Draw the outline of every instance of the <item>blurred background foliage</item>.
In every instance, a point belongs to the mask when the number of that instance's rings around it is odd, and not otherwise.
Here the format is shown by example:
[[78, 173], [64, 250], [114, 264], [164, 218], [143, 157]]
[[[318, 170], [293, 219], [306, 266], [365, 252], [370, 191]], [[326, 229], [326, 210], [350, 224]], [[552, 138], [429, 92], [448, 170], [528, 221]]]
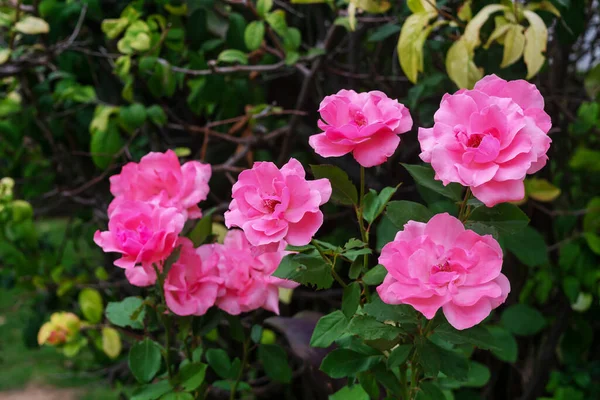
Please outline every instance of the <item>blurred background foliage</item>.
[[[513, 286], [507, 305], [493, 315], [504, 326], [495, 333], [503, 351], [472, 355], [481, 367], [468, 386], [455, 392], [456, 399], [600, 399], [600, 285], [600, 5], [597, 0], [491, 1], [413, 0], [391, 3], [384, 0], [199, 0], [82, 0], [1, 0], [0, 7], [0, 178], [0, 205], [1, 363], [19, 365], [30, 356], [33, 363], [56, 363], [73, 377], [88, 376], [108, 380], [123, 397], [133, 379], [127, 370], [127, 331], [110, 331], [100, 324], [107, 303], [138, 292], [92, 243], [93, 232], [107, 223], [108, 178], [129, 160], [139, 160], [145, 153], [173, 148], [182, 159], [196, 159], [213, 164], [210, 196], [203, 208], [215, 207], [215, 222], [228, 205], [231, 185], [239, 171], [262, 159], [282, 163], [292, 155], [306, 164], [321, 162], [308, 147], [308, 136], [315, 133], [319, 100], [340, 89], [381, 90], [409, 106], [415, 125], [412, 133], [405, 134], [399, 150], [385, 165], [368, 170], [368, 184], [376, 190], [402, 182], [396, 199], [416, 200], [422, 196], [431, 210], [456, 212], [456, 207], [413, 182], [399, 162], [418, 162], [417, 126], [430, 126], [442, 94], [470, 86], [483, 75], [494, 73], [506, 79], [530, 79], [542, 91], [553, 124], [548, 166], [527, 183], [527, 198], [519, 205], [532, 221], [529, 228], [501, 237], [506, 256], [504, 269]], [[94, 327], [67, 339], [64, 355], [45, 358], [49, 349], [38, 350], [38, 330], [58, 310], [69, 310]], [[341, 301], [339, 288], [313, 295], [300, 287], [283, 313], [290, 315], [305, 309], [327, 312]], [[332, 243], [342, 245], [358, 228], [348, 223], [348, 211], [330, 205], [322, 234]], [[386, 217], [377, 225], [377, 248], [390, 240], [398, 229]], [[301, 393], [278, 387], [254, 393], [265, 398], [304, 398]], [[359, 168], [349, 159], [330, 159], [357, 181]], [[23, 384], [29, 377], [9, 379], [4, 375], [0, 390]], [[302, 360], [294, 347], [289, 353]]]

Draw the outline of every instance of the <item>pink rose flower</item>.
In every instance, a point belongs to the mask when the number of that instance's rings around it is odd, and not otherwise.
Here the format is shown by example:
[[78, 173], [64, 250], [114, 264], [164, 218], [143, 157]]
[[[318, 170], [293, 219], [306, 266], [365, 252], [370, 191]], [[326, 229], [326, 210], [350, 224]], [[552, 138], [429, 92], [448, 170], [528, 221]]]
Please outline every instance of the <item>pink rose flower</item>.
[[262, 307], [279, 315], [279, 288], [295, 288], [299, 284], [295, 282], [281, 279], [271, 276], [278, 266], [284, 256], [288, 254], [285, 250], [285, 243], [281, 241], [276, 251], [262, 253], [256, 257], [251, 245], [240, 230], [233, 230], [228, 232], [223, 245], [215, 244], [202, 246], [198, 249], [203, 265], [217, 266], [222, 281], [216, 302], [217, 306], [231, 315], [237, 315], [243, 312], [248, 312]]
[[382, 301], [389, 304], [409, 304], [430, 320], [434, 317], [438, 309], [442, 308], [444, 314], [451, 325], [460, 330], [472, 327], [485, 319], [491, 311], [505, 301], [510, 291], [510, 284], [506, 276], [501, 273], [502, 263], [502, 251], [498, 243], [489, 235], [481, 236], [470, 230], [466, 230], [458, 219], [445, 213], [434, 216], [427, 224], [413, 221], [409, 221], [390, 243], [386, 244], [382, 250], [379, 261], [387, 270], [388, 274], [377, 290]]
[[216, 266], [204, 263], [194, 247], [192, 241], [186, 238], [180, 238], [177, 246], [181, 246], [180, 255], [177, 261], [173, 264], [168, 272], [164, 285], [164, 293], [166, 302], [170, 310], [174, 313], [181, 316], [194, 315], [199, 316], [205, 314], [209, 308], [215, 304], [220, 283], [223, 281], [219, 276], [219, 272]]
[[268, 246], [272, 249], [276, 249], [279, 242], [284, 240], [293, 245], [307, 245], [323, 222], [323, 215], [319, 208], [330, 199], [332, 189], [329, 180], [325, 179], [306, 181], [303, 166], [293, 158], [279, 170], [272, 162], [256, 162], [252, 169], [241, 172], [237, 181], [232, 188], [232, 200], [228, 210], [225, 214], [225, 223], [227, 227], [240, 227], [244, 232], [249, 242], [255, 246]]
[[103, 232], [97, 231], [94, 236], [94, 242], [106, 252], [114, 252], [121, 253], [122, 257], [114, 262], [116, 266], [126, 269], [131, 269], [138, 265], [144, 265], [151, 269], [153, 263], [159, 263], [167, 258], [173, 250], [179, 234], [183, 227], [185, 220], [176, 208], [164, 208], [138, 201], [124, 201], [117, 206], [110, 215], [108, 230]]
[[490, 207], [502, 202], [517, 201], [524, 198], [524, 179], [527, 174], [535, 173], [545, 165], [551, 140], [547, 134], [551, 126], [551, 119], [544, 111], [544, 100], [535, 86], [523, 80], [505, 81], [494, 75], [485, 77], [476, 84], [473, 90], [461, 90], [453, 95], [445, 95], [435, 116], [433, 128], [420, 128], [418, 135], [422, 151], [420, 156], [423, 161], [430, 162], [436, 173], [435, 177], [446, 185], [452, 181], [470, 187], [474, 196]]
[[190, 161], [180, 166], [179, 159], [171, 149], [164, 153], [152, 152], [143, 157], [139, 163], [132, 162], [125, 165], [120, 174], [112, 176], [110, 180], [111, 185], [110, 189], [115, 198], [109, 207], [109, 216], [121, 202], [129, 200], [137, 200], [159, 205], [163, 207], [175, 207], [188, 218], [192, 219], [201, 217], [201, 212], [198, 203], [206, 199], [209, 189], [208, 182], [211, 176], [211, 168], [209, 164], [205, 164], [195, 161]]
[[[136, 266], [132, 268], [125, 269], [125, 275], [130, 284], [140, 287], [145, 287], [150, 286], [155, 284], [157, 277], [156, 272], [152, 264], [143, 264], [145, 265]], [[162, 271], [162, 265], [157, 265], [160, 271]]]
[[318, 120], [318, 127], [325, 132], [309, 137], [309, 143], [316, 153], [324, 157], [338, 157], [351, 152], [358, 163], [366, 168], [382, 164], [394, 153], [400, 142], [399, 134], [405, 133], [411, 129], [413, 123], [408, 109], [396, 100], [388, 98], [384, 93], [377, 91], [358, 93], [352, 90], [341, 90], [336, 94], [325, 97], [321, 103], [319, 110], [322, 120]]

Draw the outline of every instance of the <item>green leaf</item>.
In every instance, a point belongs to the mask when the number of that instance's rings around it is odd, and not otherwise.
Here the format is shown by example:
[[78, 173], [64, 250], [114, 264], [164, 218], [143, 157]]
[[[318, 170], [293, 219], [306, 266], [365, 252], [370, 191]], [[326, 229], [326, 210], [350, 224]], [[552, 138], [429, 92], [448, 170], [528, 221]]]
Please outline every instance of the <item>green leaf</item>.
[[582, 169], [589, 172], [593, 172], [600, 171], [600, 163], [596, 162], [600, 159], [600, 151], [592, 150], [588, 149], [584, 147], [578, 147], [575, 151], [575, 153], [570, 160], [569, 165], [572, 169], [578, 170]]
[[401, 31], [401, 26], [392, 22], [391, 24], [382, 25], [373, 31], [369, 36], [367, 40], [370, 42], [378, 42], [382, 41], [391, 36]]
[[469, 366], [469, 362], [462, 352], [448, 350], [436, 345], [435, 345], [438, 356], [440, 360], [440, 371], [449, 377], [458, 381], [464, 381], [468, 379]]
[[370, 192], [366, 194], [363, 200], [363, 216], [365, 220], [369, 223], [373, 223], [378, 216], [383, 212], [391, 198], [396, 192], [397, 188], [393, 187], [386, 187], [378, 194], [373, 190], [371, 188]]
[[429, 166], [402, 164], [413, 178], [417, 184], [434, 191], [444, 196], [457, 201], [461, 200], [463, 188], [459, 185], [454, 183], [444, 186], [441, 181], [434, 180], [435, 171]]
[[264, 38], [265, 30], [263, 21], [254, 21], [247, 25], [244, 34], [244, 38], [246, 46], [250, 51], [254, 51], [260, 47]]
[[406, 19], [402, 27], [397, 46], [397, 51], [400, 64], [407, 78], [413, 83], [417, 82], [418, 73], [423, 71], [424, 67], [423, 62], [423, 45], [433, 26], [428, 26], [430, 19], [435, 18], [437, 13], [420, 12], [411, 15]]
[[206, 353], [206, 359], [208, 363], [215, 372], [223, 379], [235, 378], [229, 375], [232, 368], [232, 364], [229, 357], [226, 352], [222, 349], [210, 348]]
[[258, 357], [261, 362], [266, 373], [269, 377], [275, 381], [285, 383], [290, 383], [292, 378], [292, 371], [289, 365], [286, 352], [281, 346], [273, 344], [265, 345], [263, 344], [258, 347]]
[[379, 339], [388, 340], [395, 340], [397, 337], [404, 332], [398, 327], [380, 322], [376, 319], [372, 317], [363, 315], [356, 315], [350, 322], [347, 328], [347, 332], [351, 334], [356, 335], [366, 340], [375, 340]]
[[344, 171], [338, 167], [330, 165], [311, 165], [311, 169], [316, 179], [326, 178], [330, 181], [332, 188], [331, 200], [340, 204], [347, 205], [354, 205], [358, 204], [358, 196], [357, 189], [348, 177], [345, 171]]
[[79, 302], [79, 306], [83, 314], [87, 321], [93, 324], [97, 324], [102, 320], [102, 316], [104, 311], [103, 301], [101, 295], [96, 289], [86, 288], [81, 291], [78, 298]]
[[524, 180], [526, 195], [530, 197], [535, 200], [543, 202], [551, 202], [560, 196], [561, 192], [560, 188], [556, 187], [545, 179], [533, 178], [528, 178]]
[[441, 367], [441, 361], [438, 352], [438, 347], [430, 341], [423, 337], [417, 339], [416, 345], [416, 349], [418, 362], [421, 366], [426, 376], [437, 377]]
[[506, 248], [511, 252], [525, 265], [532, 267], [548, 264], [549, 262], [547, 247], [543, 237], [538, 231], [528, 225], [521, 230], [507, 236], [503, 237]]
[[333, 282], [333, 278], [331, 272], [331, 266], [327, 263], [315, 252], [304, 254], [291, 254], [283, 258], [278, 268], [272, 275], [276, 277], [295, 281], [305, 285], [315, 286], [316, 289], [325, 289], [330, 288]]
[[180, 384], [184, 390], [190, 392], [195, 390], [201, 386], [204, 381], [207, 367], [207, 365], [203, 363], [189, 363], [184, 366], [179, 370], [178, 377]]
[[410, 220], [421, 222], [427, 222], [434, 214], [425, 206], [419, 203], [402, 200], [400, 201], [393, 201], [388, 204], [386, 211], [386, 215], [395, 226], [400, 229], [404, 229], [404, 225]]
[[159, 370], [161, 363], [161, 350], [159, 345], [155, 342], [147, 338], [142, 341], [135, 343], [130, 350], [128, 363], [132, 373], [137, 380], [142, 383], [147, 383], [154, 377]]
[[410, 344], [402, 344], [404, 345], [399, 345], [395, 348], [393, 350], [390, 354], [387, 361], [387, 365], [388, 369], [391, 369], [399, 366], [405, 363], [412, 350], [413, 346]]
[[420, 384], [419, 389], [416, 396], [416, 400], [448, 400], [444, 394], [437, 384], [431, 381], [427, 381]]
[[254, 343], [260, 343], [263, 333], [263, 327], [260, 325], [256, 325], [256, 324], [252, 326], [250, 335], [251, 339]]
[[286, 51], [287, 52], [295, 51], [299, 49], [301, 44], [301, 33], [299, 29], [295, 28], [288, 28], [285, 33], [283, 37], [283, 44]]
[[512, 24], [503, 16], [498, 16], [494, 18], [495, 24], [495, 28], [489, 37], [488, 40], [484, 46], [484, 49], [488, 49], [494, 41], [498, 41], [498, 43], [502, 43], [504, 38], [503, 38], [506, 33]]
[[33, 35], [45, 33], [49, 32], [50, 28], [49, 24], [44, 20], [40, 18], [32, 16], [26, 16], [14, 25], [14, 29], [18, 32], [26, 34]]
[[7, 48], [2, 48], [4, 49], [0, 49], [0, 65], [2, 65], [6, 63], [10, 58], [10, 56], [12, 52], [12, 50]]
[[208, 211], [204, 212], [202, 217], [196, 224], [195, 228], [187, 235], [192, 241], [195, 247], [201, 246], [212, 233], [212, 215], [216, 209], [214, 207]]
[[164, 111], [161, 106], [157, 105], [153, 105], [145, 109], [146, 113], [151, 122], [158, 126], [163, 126], [167, 123], [168, 119]]
[[342, 311], [337, 310], [332, 313], [321, 317], [317, 323], [310, 340], [310, 347], [316, 347], [327, 348], [344, 333], [349, 323], [349, 320]]
[[379, 297], [374, 297], [371, 301], [363, 306], [363, 312], [368, 315], [373, 317], [381, 322], [391, 321], [402, 324], [415, 324], [418, 322], [416, 313], [412, 306], [406, 305], [390, 305], [382, 302]]
[[120, 327], [130, 327], [134, 329], [144, 329], [143, 323], [145, 315], [145, 310], [143, 306], [143, 300], [137, 297], [128, 297], [119, 302], [109, 302], [106, 308], [106, 318], [113, 324]]
[[141, 127], [145, 123], [147, 115], [146, 113], [146, 109], [143, 105], [138, 103], [135, 103], [128, 106], [124, 106], [119, 109], [119, 121], [121, 126], [128, 132], [132, 132], [136, 129]]
[[518, 351], [518, 345], [516, 340], [512, 334], [507, 330], [499, 326], [491, 326], [487, 328], [494, 338], [496, 349], [491, 350], [496, 357], [501, 360], [509, 363], [513, 363], [517, 361]]
[[120, 336], [118, 331], [113, 328], [109, 327], [102, 327], [102, 349], [107, 356], [112, 359], [117, 358], [120, 354], [122, 349], [122, 345]]
[[260, 17], [264, 18], [271, 9], [273, 4], [273, 0], [258, 0], [256, 8], [258, 13]]
[[222, 51], [219, 55], [217, 59], [219, 62], [236, 63], [247, 65], [248, 63], [248, 56], [243, 52], [239, 50], [233, 49], [229, 49]]
[[546, 323], [544, 316], [536, 309], [524, 304], [515, 304], [506, 309], [501, 316], [502, 323], [508, 330], [516, 335], [523, 336], [535, 335], [545, 327]]
[[114, 121], [109, 121], [107, 129], [104, 131], [97, 131], [92, 136], [90, 144], [90, 151], [92, 154], [92, 160], [99, 169], [106, 169], [112, 162], [115, 156], [121, 149], [125, 145], [120, 135], [117, 127]]
[[360, 385], [368, 397], [367, 396], [366, 400], [373, 399], [380, 399], [380, 389], [375, 374], [369, 371], [365, 371], [358, 374], [358, 380]]
[[171, 391], [172, 389], [170, 382], [167, 380], [163, 380], [156, 383], [149, 385], [143, 387], [134, 391], [131, 400], [154, 400], [158, 399], [163, 395]]
[[527, 79], [530, 79], [538, 73], [545, 61], [545, 56], [542, 54], [546, 52], [548, 37], [548, 33], [547, 28], [543, 20], [533, 11], [526, 10], [522, 13], [528, 21], [530, 25], [525, 32], [524, 60], [527, 67]]
[[387, 271], [383, 265], [378, 264], [366, 273], [363, 277], [363, 282], [368, 285], [378, 285], [382, 283], [384, 279], [387, 274]]
[[160, 398], [160, 400], [194, 400], [194, 396], [191, 395], [193, 394], [182, 392], [173, 392], [165, 395]]
[[274, 31], [279, 35], [283, 37], [288, 29], [287, 24], [285, 18], [285, 11], [278, 9], [265, 15], [265, 19]]
[[584, 79], [584, 86], [586, 91], [590, 98], [595, 99], [600, 91], [600, 64], [598, 64], [590, 70], [586, 75]]
[[462, 386], [469, 387], [481, 387], [485, 386], [488, 382], [491, 376], [490, 369], [489, 371], [488, 367], [480, 363], [473, 361], [470, 362], [468, 377], [466, 382], [462, 383]]
[[500, 233], [509, 234], [521, 231], [523, 229], [528, 225], [529, 219], [525, 213], [518, 207], [514, 205], [506, 203], [502, 203], [493, 207], [493, 208], [481, 207], [476, 208], [469, 217], [469, 221], [479, 222], [497, 229]]
[[476, 326], [465, 330], [457, 330], [448, 323], [444, 323], [435, 328], [434, 333], [437, 337], [452, 344], [470, 344], [482, 349], [496, 349], [494, 337], [484, 328], [480, 326]]
[[330, 400], [369, 400], [370, 398], [366, 391], [365, 391], [361, 385], [356, 385], [350, 386], [346, 386], [341, 389], [332, 395], [327, 398]]
[[343, 292], [342, 307], [342, 311], [347, 318], [351, 318], [355, 313], [358, 307], [360, 302], [361, 292], [361, 288], [359, 282], [353, 282], [345, 288]]
[[356, 374], [360, 372], [369, 370], [373, 366], [382, 360], [383, 356], [378, 356], [366, 355], [345, 349], [336, 349], [329, 353], [323, 360], [320, 369], [334, 379], [341, 378]]

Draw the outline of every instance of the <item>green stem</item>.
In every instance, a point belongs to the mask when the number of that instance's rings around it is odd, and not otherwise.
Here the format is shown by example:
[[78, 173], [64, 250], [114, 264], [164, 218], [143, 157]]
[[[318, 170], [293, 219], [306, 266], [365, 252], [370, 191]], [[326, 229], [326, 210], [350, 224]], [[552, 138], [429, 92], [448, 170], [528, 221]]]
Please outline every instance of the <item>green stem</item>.
[[230, 400], [234, 400], [235, 399], [235, 395], [240, 382], [243, 376], [243, 373], [248, 360], [249, 353], [248, 348], [249, 344], [249, 340], [247, 339], [246, 339], [243, 344], [243, 356], [241, 365], [240, 370], [232, 388], [230, 395]]
[[465, 214], [467, 203], [471, 196], [471, 191], [470, 187], [468, 187], [465, 193], [465, 195], [460, 207], [459, 214], [459, 221], [460, 219], [462, 223], [466, 221], [466, 216]]
[[[162, 322], [165, 329], [165, 361], [167, 368], [168, 375], [170, 380], [174, 377], [171, 364], [171, 328], [170, 319], [168, 314], [163, 314], [160, 318]], [[166, 301], [163, 288], [164, 288], [164, 282], [165, 278], [163, 273], [159, 270], [156, 264], [153, 264], [157, 277], [158, 286], [158, 290], [160, 294], [161, 304], [167, 309]]]
[[402, 392], [402, 399], [405, 400], [409, 400], [409, 395], [410, 393], [408, 384], [407, 379], [407, 366], [405, 362], [401, 367], [400, 372], [400, 381]]
[[323, 250], [315, 240], [310, 241], [315, 247], [319, 253], [322, 258], [331, 266], [331, 271], [332, 275], [337, 282], [343, 287], [347, 287], [347, 284], [344, 282], [335, 269], [335, 264], [336, 258], [334, 258], [333, 262], [324, 254]]

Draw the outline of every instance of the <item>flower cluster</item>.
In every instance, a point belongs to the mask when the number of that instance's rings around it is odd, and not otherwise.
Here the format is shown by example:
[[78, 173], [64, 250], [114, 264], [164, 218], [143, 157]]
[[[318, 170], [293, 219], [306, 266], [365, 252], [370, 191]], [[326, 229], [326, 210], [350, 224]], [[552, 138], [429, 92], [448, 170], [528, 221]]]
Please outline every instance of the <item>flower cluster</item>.
[[[261, 307], [279, 313], [279, 287], [296, 288], [296, 283], [271, 277], [285, 253], [286, 242], [280, 238], [274, 248], [259, 254], [240, 230], [229, 231], [223, 244], [210, 244], [195, 248], [190, 239], [180, 236], [186, 220], [201, 217], [201, 212], [197, 203], [205, 199], [208, 193], [208, 183], [211, 173], [210, 166], [192, 161], [181, 165], [173, 151], [165, 153], [149, 153], [138, 163], [126, 164], [119, 175], [111, 177], [111, 191], [115, 198], [110, 204], [108, 230], [96, 232], [94, 240], [104, 251], [120, 253], [121, 257], [113, 263], [125, 270], [125, 276], [132, 285], [145, 287], [157, 283], [157, 273], [162, 273], [165, 261], [178, 248], [180, 253], [165, 276], [163, 289], [168, 309], [178, 315], [203, 315], [214, 304], [230, 314], [237, 314]], [[290, 201], [290, 190], [297, 193], [299, 185], [308, 184], [303, 178], [304, 171], [299, 163], [291, 163], [280, 173], [273, 165], [283, 182], [274, 184], [272, 195], [288, 209], [288, 219], [301, 227], [288, 229], [293, 231], [317, 230], [310, 213], [318, 213], [322, 222], [322, 214], [314, 207], [297, 204], [297, 197]], [[325, 182], [311, 183], [318, 194], [323, 190]], [[331, 187], [322, 195], [329, 198]], [[293, 174], [292, 178], [281, 177]], [[323, 202], [319, 196], [317, 203]]]

